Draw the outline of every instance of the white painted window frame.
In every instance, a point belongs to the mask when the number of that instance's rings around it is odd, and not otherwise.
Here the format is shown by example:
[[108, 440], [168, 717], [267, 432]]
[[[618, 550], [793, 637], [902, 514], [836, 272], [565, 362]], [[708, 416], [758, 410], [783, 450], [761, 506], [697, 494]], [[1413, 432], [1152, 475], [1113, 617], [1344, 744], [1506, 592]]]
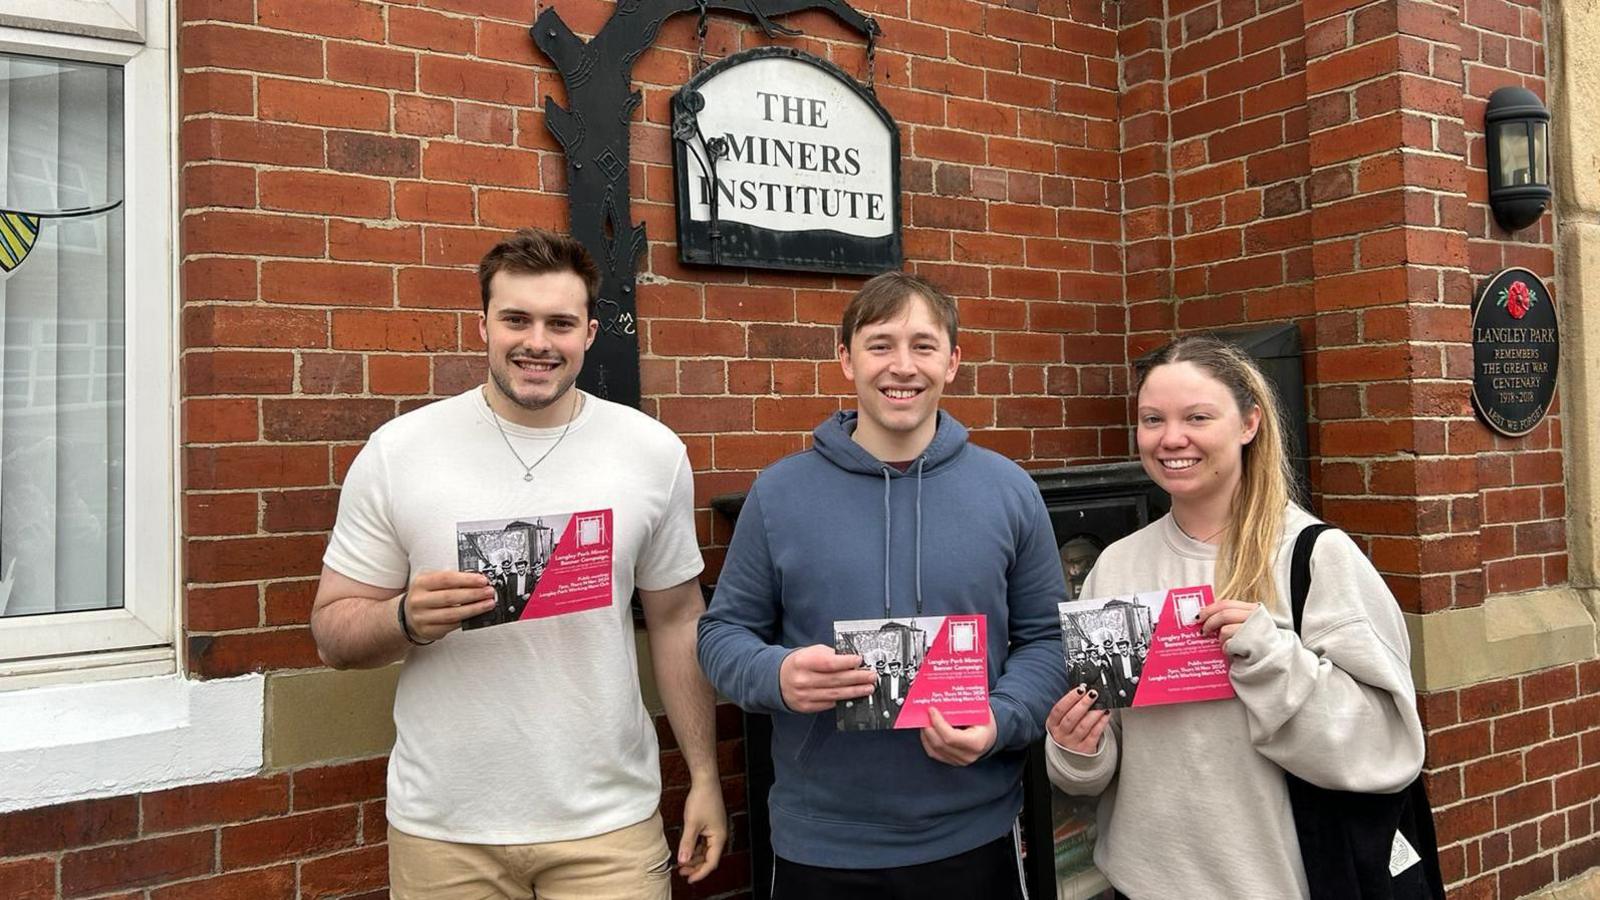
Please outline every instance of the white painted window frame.
[[[146, 0], [7, 0], [0, 8], [0, 26], [143, 43], [148, 35], [161, 33], [147, 28]], [[165, 6], [167, 0], [156, 0], [148, 6]]]
[[[174, 65], [169, 4], [156, 0], [7, 0], [0, 21], [0, 50], [20, 54], [114, 64], [123, 67], [126, 253], [125, 452], [124, 608], [0, 619], [0, 692], [56, 681], [172, 673], [176, 668], [175, 628], [179, 596], [175, 389], [177, 314], [174, 240], [175, 176]], [[119, 31], [106, 24], [114, 17], [127, 25]], [[29, 28], [11, 27], [16, 21], [28, 21]]]

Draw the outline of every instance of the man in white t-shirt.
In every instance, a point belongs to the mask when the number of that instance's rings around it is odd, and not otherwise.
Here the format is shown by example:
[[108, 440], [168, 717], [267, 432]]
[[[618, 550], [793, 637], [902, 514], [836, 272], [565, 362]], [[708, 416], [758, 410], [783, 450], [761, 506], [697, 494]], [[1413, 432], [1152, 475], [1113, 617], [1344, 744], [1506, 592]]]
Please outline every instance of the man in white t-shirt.
[[[669, 898], [672, 868], [695, 883], [716, 868], [728, 834], [716, 763], [712, 692], [695, 661], [696, 624], [705, 607], [697, 579], [703, 567], [693, 522], [692, 473], [683, 444], [669, 429], [637, 411], [572, 389], [597, 328], [598, 269], [579, 242], [531, 228], [497, 244], [479, 265], [489, 376], [485, 385], [398, 417], [375, 431], [346, 476], [310, 624], [323, 660], [335, 668], [375, 667], [404, 659], [394, 706], [397, 739], [389, 761], [387, 801], [391, 890], [396, 898]], [[661, 822], [659, 750], [653, 723], [640, 698], [631, 601], [636, 587], [642, 600], [657, 685], [691, 780], [676, 855], [666, 845]], [[496, 590], [484, 573], [491, 560], [534, 557], [547, 552], [538, 581], [516, 614], [496, 614]]]

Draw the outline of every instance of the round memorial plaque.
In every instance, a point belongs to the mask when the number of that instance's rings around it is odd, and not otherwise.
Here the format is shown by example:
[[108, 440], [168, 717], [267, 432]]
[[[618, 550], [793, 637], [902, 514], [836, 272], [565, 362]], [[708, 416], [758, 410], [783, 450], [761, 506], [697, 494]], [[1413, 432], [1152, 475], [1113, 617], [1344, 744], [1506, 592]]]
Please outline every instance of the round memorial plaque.
[[1503, 436], [1515, 437], [1527, 434], [1544, 418], [1555, 393], [1559, 359], [1559, 332], [1553, 298], [1539, 276], [1521, 267], [1506, 269], [1489, 280], [1474, 302], [1472, 313], [1474, 360], [1472, 402], [1481, 421]]

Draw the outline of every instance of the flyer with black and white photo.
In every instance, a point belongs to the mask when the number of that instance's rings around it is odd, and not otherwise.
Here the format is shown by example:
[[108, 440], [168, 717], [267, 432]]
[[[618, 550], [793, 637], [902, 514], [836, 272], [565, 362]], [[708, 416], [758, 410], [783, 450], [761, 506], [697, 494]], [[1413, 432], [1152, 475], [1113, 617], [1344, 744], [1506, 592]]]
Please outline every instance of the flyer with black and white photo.
[[1200, 610], [1213, 602], [1210, 584], [1058, 603], [1070, 686], [1085, 685], [1098, 692], [1093, 707], [1103, 709], [1137, 707], [1230, 698], [1235, 695], [1228, 673], [1228, 662], [1217, 634], [1204, 634], [1198, 621]]
[[507, 623], [563, 615], [612, 605], [612, 511], [608, 509], [571, 513], [535, 515], [509, 519], [457, 523], [458, 569], [483, 574], [496, 592], [496, 607], [461, 623], [465, 631]]
[[877, 677], [874, 693], [856, 700], [839, 701], [835, 707], [838, 730], [847, 731], [922, 728], [929, 724], [928, 710], [935, 707], [952, 726], [984, 725], [989, 720], [986, 616], [976, 614], [835, 621], [834, 625], [836, 653], [861, 656], [861, 667], [874, 671]]

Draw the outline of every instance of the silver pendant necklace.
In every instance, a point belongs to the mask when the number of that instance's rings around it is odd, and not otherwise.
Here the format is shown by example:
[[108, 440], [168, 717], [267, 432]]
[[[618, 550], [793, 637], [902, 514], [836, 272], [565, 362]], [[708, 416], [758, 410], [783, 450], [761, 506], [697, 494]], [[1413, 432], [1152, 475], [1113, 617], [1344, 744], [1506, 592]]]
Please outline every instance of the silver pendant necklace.
[[[491, 415], [505, 444], [518, 463], [524, 469], [523, 482], [533, 482], [533, 469], [542, 463], [559, 445], [566, 435], [579, 410], [581, 395], [574, 392], [573, 410], [555, 442], [537, 459], [531, 464], [525, 463], [510, 441], [498, 415], [490, 405]], [[485, 402], [488, 403], [487, 387], [485, 387]]]

